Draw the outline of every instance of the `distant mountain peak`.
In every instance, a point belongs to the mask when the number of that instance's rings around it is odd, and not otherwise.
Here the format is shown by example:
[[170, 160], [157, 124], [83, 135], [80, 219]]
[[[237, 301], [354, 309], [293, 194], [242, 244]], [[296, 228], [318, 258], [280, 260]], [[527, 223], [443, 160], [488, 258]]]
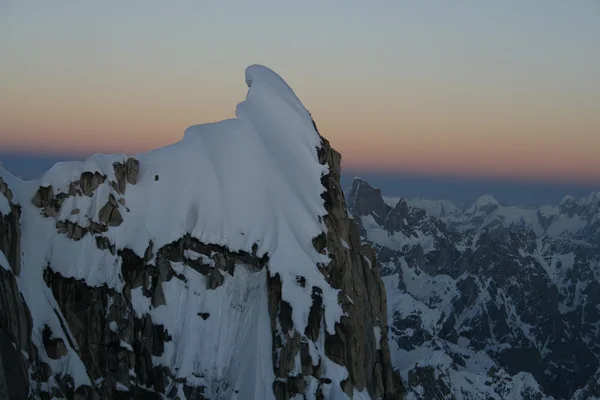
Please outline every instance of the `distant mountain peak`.
[[500, 204], [495, 197], [490, 194], [485, 194], [476, 199], [474, 203], [467, 209], [467, 213], [474, 214], [472, 213], [483, 212], [489, 214], [495, 211], [500, 208]]
[[359, 217], [367, 215], [372, 215], [376, 221], [383, 223], [391, 209], [391, 207], [385, 203], [380, 189], [372, 187], [363, 179], [359, 178], [355, 178], [348, 196], [348, 208], [354, 217]]
[[486, 194], [481, 196], [475, 201], [475, 205], [480, 206], [486, 206], [491, 204], [494, 205], [500, 205], [500, 204], [493, 195], [490, 194]]

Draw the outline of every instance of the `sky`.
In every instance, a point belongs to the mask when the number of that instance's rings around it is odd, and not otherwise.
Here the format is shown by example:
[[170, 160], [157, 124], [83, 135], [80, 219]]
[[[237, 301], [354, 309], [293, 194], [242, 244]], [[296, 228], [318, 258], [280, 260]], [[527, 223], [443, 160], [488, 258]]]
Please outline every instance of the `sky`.
[[282, 75], [312, 114], [320, 131], [342, 155], [345, 175], [370, 175], [485, 182], [513, 182], [523, 185], [589, 188], [600, 188], [600, 0], [402, 1], [393, 0], [329, 2], [306, 0], [300, 2], [264, 1], [104, 1], [100, 2], [0, 0], [0, 161], [12, 165], [19, 156], [21, 161], [78, 158], [97, 152], [137, 154], [178, 141], [188, 126], [234, 117], [235, 105], [245, 98], [244, 68], [254, 63], [266, 65]]

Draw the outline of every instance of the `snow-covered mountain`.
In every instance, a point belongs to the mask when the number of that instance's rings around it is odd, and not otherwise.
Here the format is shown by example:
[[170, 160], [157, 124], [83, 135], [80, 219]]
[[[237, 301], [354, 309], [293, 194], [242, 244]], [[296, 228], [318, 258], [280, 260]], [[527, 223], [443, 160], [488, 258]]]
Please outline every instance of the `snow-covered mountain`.
[[385, 292], [371, 247], [361, 244], [357, 227], [349, 217], [339, 182], [341, 156], [320, 136], [309, 113], [281, 77], [265, 67], [251, 66], [246, 71], [247, 99], [238, 105], [235, 119], [188, 128], [179, 143], [130, 158], [123, 155], [94, 155], [85, 162], [59, 163], [37, 181], [22, 181], [0, 168], [0, 398], [28, 399], [346, 399], [402, 399], [402, 381], [392, 368], [386, 326], [388, 320]]
[[583, 399], [600, 398], [600, 228], [600, 196], [597, 192], [579, 201], [567, 196], [558, 207], [543, 206], [537, 210], [503, 206], [491, 196], [483, 196], [470, 206], [463, 209], [449, 202], [382, 198], [380, 191], [357, 177], [353, 183], [348, 199], [349, 208], [361, 230], [363, 240], [375, 247], [388, 297], [389, 334], [393, 365], [401, 372], [412, 398], [537, 399], [553, 397], [559, 399]]

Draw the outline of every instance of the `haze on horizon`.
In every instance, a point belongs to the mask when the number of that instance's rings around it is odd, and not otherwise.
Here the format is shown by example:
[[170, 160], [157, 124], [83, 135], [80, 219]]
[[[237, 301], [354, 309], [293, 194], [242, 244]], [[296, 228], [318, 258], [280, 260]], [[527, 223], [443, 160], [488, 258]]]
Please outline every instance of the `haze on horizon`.
[[14, 1], [0, 3], [0, 52], [3, 66], [0, 76], [0, 153], [49, 156], [115, 152], [138, 153], [178, 141], [188, 126], [234, 117], [235, 105], [245, 98], [244, 68], [256, 62], [272, 68], [289, 83], [313, 115], [320, 130], [343, 156], [345, 170], [375, 173], [465, 177], [469, 179], [497, 179], [600, 186], [600, 40], [600, 3], [593, 0], [567, 2], [559, 0], [503, 1], [345, 2], [343, 7], [313, 0], [292, 3], [272, 1], [221, 3], [118, 2], [113, 0], [98, 3]]

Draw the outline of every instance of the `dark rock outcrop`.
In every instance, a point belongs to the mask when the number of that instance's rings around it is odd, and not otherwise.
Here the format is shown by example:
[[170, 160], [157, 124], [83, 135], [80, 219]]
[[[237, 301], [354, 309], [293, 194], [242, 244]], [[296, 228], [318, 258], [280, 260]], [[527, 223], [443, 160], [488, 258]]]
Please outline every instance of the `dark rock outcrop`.
[[[273, 335], [275, 377], [274, 391], [277, 399], [290, 399], [295, 395], [304, 393], [311, 379], [318, 381], [319, 389], [325, 384], [321, 365], [314, 366], [308, 353], [308, 345], [303, 342], [303, 335], [312, 340], [317, 339], [320, 333], [325, 335], [325, 354], [332, 361], [347, 368], [349, 376], [340, 389], [352, 398], [354, 388], [358, 391], [366, 390], [373, 398], [392, 399], [402, 399], [404, 391], [401, 379], [392, 368], [386, 331], [387, 311], [385, 292], [377, 267], [374, 254], [369, 246], [361, 246], [359, 231], [348, 215], [343, 193], [340, 186], [340, 171], [341, 155], [332, 148], [326, 139], [322, 138], [323, 145], [318, 151], [319, 161], [329, 166], [329, 173], [321, 178], [321, 182], [326, 189], [322, 196], [328, 213], [323, 217], [328, 233], [315, 238], [312, 243], [318, 252], [326, 252], [332, 260], [320, 270], [333, 288], [340, 289], [339, 301], [345, 313], [335, 328], [335, 334], [331, 335], [324, 330], [322, 302], [318, 288], [312, 288], [313, 303], [305, 332], [295, 332], [291, 318], [292, 307], [281, 297], [281, 280], [277, 275], [269, 279], [269, 307], [273, 332], [279, 324], [283, 335]], [[291, 376], [298, 353], [302, 362], [302, 375]], [[376, 331], [381, 332], [381, 336], [376, 338]]]
[[21, 229], [20, 224], [21, 208], [19, 204], [13, 203], [12, 193], [4, 181], [0, 177], [0, 196], [5, 196], [8, 201], [11, 210], [8, 215], [3, 215], [0, 211], [0, 250], [5, 256], [9, 264], [9, 270], [0, 266], [0, 398], [7, 399], [24, 399], [28, 398], [32, 384], [29, 376], [45, 381], [49, 378], [49, 366], [39, 360], [38, 350], [32, 341], [32, 319], [30, 311], [21, 294], [15, 277], [20, 273], [21, 255], [20, 251]]
[[[392, 368], [387, 338], [387, 306], [385, 292], [378, 268], [372, 268], [377, 264], [374, 255], [369, 246], [361, 246], [359, 232], [353, 220], [349, 218], [340, 184], [341, 162], [341, 155], [330, 147], [329, 142], [323, 138], [323, 146], [319, 153], [321, 163], [329, 165], [330, 173], [322, 178], [322, 182], [327, 190], [324, 194], [328, 214], [324, 218], [327, 229], [327, 246], [329, 253], [333, 255], [332, 260], [327, 266], [325, 275], [332, 286], [340, 289], [340, 303], [347, 314], [336, 327], [336, 335], [326, 336], [325, 351], [332, 360], [349, 368], [350, 384], [361, 392], [365, 387], [372, 397], [395, 398], [402, 398], [403, 388], [401, 380]], [[375, 207], [383, 213], [386, 205], [378, 202]], [[380, 336], [376, 338], [375, 331], [381, 332]]]
[[31, 342], [31, 318], [30, 313], [22, 298], [16, 283], [13, 273], [0, 267], [0, 394], [0, 398], [10, 399], [27, 398], [30, 388], [28, 369], [30, 365], [28, 357], [36, 352]]

